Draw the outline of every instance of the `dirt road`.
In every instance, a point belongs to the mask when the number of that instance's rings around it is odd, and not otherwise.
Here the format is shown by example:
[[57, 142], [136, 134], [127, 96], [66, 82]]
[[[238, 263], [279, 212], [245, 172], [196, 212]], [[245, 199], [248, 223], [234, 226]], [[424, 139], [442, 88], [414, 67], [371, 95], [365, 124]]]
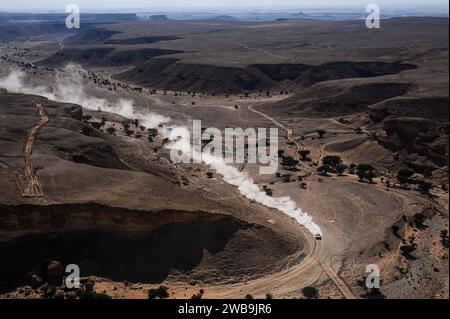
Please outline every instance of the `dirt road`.
[[40, 119], [30, 131], [27, 135], [27, 137], [23, 147], [24, 165], [22, 169], [16, 169], [5, 163], [0, 160], [0, 168], [11, 174], [15, 177], [17, 185], [23, 197], [42, 197], [44, 194], [41, 185], [36, 177], [32, 163], [32, 156], [33, 146], [39, 132], [49, 121], [49, 117], [47, 112], [43, 106], [37, 102], [33, 101], [37, 109], [40, 116]]
[[264, 113], [256, 110], [252, 108], [249, 104], [248, 109], [248, 110], [261, 116], [265, 118], [271, 122], [276, 126], [282, 129], [286, 132], [286, 137], [289, 142], [295, 145], [296, 148], [293, 155], [292, 156], [295, 160], [299, 160], [300, 156], [299, 152], [304, 148], [303, 145], [296, 140], [293, 135], [293, 130], [288, 128], [275, 119]]
[[[242, 299], [246, 294], [250, 294], [256, 298], [263, 298], [269, 293], [275, 296], [285, 296], [297, 291], [299, 287], [303, 287], [313, 285], [318, 282], [323, 273], [317, 261], [322, 257], [322, 243], [315, 240], [311, 235], [309, 231], [302, 227], [299, 227], [299, 236], [305, 237], [304, 250], [298, 254], [307, 254], [303, 257], [297, 256], [292, 256], [292, 266], [288, 264], [286, 268], [281, 271], [253, 280], [247, 281], [244, 286], [242, 282], [234, 284], [213, 285], [202, 287], [205, 291], [205, 298], [212, 299], [222, 298], [229, 299]], [[186, 292], [186, 283], [180, 283], [179, 286], [171, 284], [171, 290], [182, 294]], [[303, 258], [300, 262], [296, 258]]]
[[319, 262], [320, 265], [323, 270], [327, 275], [334, 283], [339, 290], [346, 299], [357, 299], [357, 298], [353, 293], [350, 288], [344, 280], [332, 269], [331, 265], [330, 265], [326, 263]]

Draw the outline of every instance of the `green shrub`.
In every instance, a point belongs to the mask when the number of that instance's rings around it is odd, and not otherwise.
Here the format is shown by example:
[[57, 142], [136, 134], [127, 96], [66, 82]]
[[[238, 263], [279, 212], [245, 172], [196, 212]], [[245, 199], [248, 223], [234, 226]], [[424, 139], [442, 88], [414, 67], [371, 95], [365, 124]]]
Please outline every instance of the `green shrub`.
[[336, 174], [342, 175], [347, 167], [344, 165], [342, 160], [339, 156], [335, 156], [329, 155], [324, 157], [322, 161], [324, 166], [326, 167], [328, 172], [338, 173]]
[[324, 176], [328, 176], [329, 168], [328, 166], [323, 165], [319, 167], [318, 166], [317, 170], [320, 174]]
[[304, 150], [300, 150], [299, 153], [302, 159], [302, 160], [306, 160], [307, 156], [310, 155], [311, 151], [306, 149], [302, 149]]
[[317, 132], [319, 136], [319, 138], [323, 138], [323, 137], [326, 133], [326, 131], [321, 129], [319, 130], [317, 130]]
[[361, 164], [357, 166], [356, 171], [357, 174], [361, 182], [362, 181], [367, 180], [370, 184], [376, 175], [375, 173], [375, 169], [372, 165], [366, 164]]

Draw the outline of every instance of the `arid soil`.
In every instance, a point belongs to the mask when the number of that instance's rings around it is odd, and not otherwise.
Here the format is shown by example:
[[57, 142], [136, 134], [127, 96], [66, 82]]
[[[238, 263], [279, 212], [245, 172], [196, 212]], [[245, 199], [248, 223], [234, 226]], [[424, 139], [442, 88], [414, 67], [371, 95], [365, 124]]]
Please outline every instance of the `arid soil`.
[[[0, 43], [0, 79], [15, 69], [25, 73], [29, 85], [57, 86], [56, 76], [67, 72], [63, 66], [71, 61], [81, 65], [84, 90], [89, 96], [111, 100], [130, 99], [140, 112], [151, 112], [171, 118], [171, 123], [183, 125], [200, 118], [203, 127], [278, 127], [281, 156], [277, 174], [261, 175], [256, 164], [235, 165], [271, 197], [289, 196], [323, 231], [322, 241], [277, 209], [269, 208], [245, 197], [206, 164], [172, 164], [164, 137], [156, 131], [172, 124], [150, 127], [119, 115], [97, 110], [93, 106], [56, 102], [35, 94], [0, 91], [0, 162], [15, 169], [23, 168], [26, 135], [39, 120], [35, 102], [44, 107], [50, 117], [34, 140], [32, 163], [43, 197], [23, 197], [13, 175], [0, 165], [0, 254], [9, 257], [0, 259], [0, 293], [2, 298], [78, 297], [58, 286], [48, 291], [54, 279], [46, 267], [52, 261], [80, 265], [85, 289], [117, 298], [148, 298], [148, 290], [167, 285], [170, 298], [243, 298], [249, 294], [256, 298], [306, 298], [301, 289], [315, 286], [319, 298], [448, 298], [448, 18], [404, 18], [387, 20], [379, 30], [367, 30], [361, 21], [341, 22], [294, 20], [258, 23], [204, 21], [126, 22], [95, 25], [76, 34], [46, 32], [44, 38], [35, 38], [35, 29], [28, 40]], [[366, 289], [366, 265], [375, 264], [380, 268], [381, 289]], [[325, 166], [330, 155], [342, 159], [342, 168]], [[363, 164], [371, 166], [374, 175], [357, 176]]]

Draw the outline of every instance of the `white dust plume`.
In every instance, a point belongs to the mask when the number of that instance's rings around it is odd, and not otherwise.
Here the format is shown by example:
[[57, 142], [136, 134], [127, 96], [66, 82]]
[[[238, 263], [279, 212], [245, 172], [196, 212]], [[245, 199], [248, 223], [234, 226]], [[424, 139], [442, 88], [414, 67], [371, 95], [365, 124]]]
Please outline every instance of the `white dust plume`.
[[230, 165], [226, 164], [222, 158], [198, 151], [192, 150], [190, 145], [191, 141], [187, 138], [190, 134], [186, 128], [175, 128], [172, 132], [172, 136], [174, 141], [170, 146], [172, 149], [177, 150], [185, 156], [191, 156], [192, 158], [199, 159], [206, 164], [218, 172], [226, 182], [237, 187], [242, 195], [249, 199], [259, 203], [267, 207], [276, 209], [288, 216], [293, 218], [307, 229], [314, 235], [318, 234], [323, 235], [320, 227], [313, 221], [311, 216], [301, 210], [290, 197], [272, 197], [266, 194], [266, 192], [261, 190], [251, 177], [245, 173]]
[[119, 99], [115, 102], [108, 101], [107, 99], [93, 97], [85, 93], [85, 88], [83, 84], [84, 80], [82, 74], [86, 72], [79, 66], [72, 64], [68, 64], [63, 70], [63, 72], [58, 72], [55, 78], [55, 83], [52, 88], [33, 84], [28, 82], [25, 73], [19, 70], [14, 70], [4, 77], [0, 78], [0, 87], [4, 88], [11, 92], [30, 94], [43, 96], [53, 101], [77, 104], [89, 110], [98, 111], [102, 111], [117, 114], [130, 119], [138, 119], [144, 127], [154, 128], [163, 123], [170, 122], [169, 118], [150, 112], [140, 112], [135, 109], [134, 102], [129, 99]]
[[[9, 91], [43, 96], [55, 101], [78, 104], [89, 110], [100, 111], [115, 113], [130, 119], [139, 119], [141, 124], [148, 128], [157, 128], [159, 124], [169, 122], [171, 119], [151, 112], [136, 112], [133, 101], [125, 99], [119, 99], [115, 104], [105, 99], [92, 97], [87, 95], [83, 84], [83, 78], [80, 72], [80, 67], [68, 64], [62, 73], [57, 74], [55, 85], [53, 89], [43, 86], [37, 86], [26, 82], [26, 74], [20, 71], [13, 71], [8, 75], [0, 79], [0, 87], [6, 88]], [[312, 221], [312, 217], [297, 207], [295, 202], [289, 197], [280, 197], [278, 198], [269, 196], [256, 185], [251, 177], [232, 166], [226, 164], [222, 158], [216, 157], [209, 154], [194, 153], [192, 156], [200, 156], [202, 161], [218, 172], [226, 182], [237, 187], [243, 196], [267, 207], [276, 209], [290, 217], [294, 218], [297, 222], [309, 230], [313, 235], [318, 234], [322, 234], [320, 227]], [[183, 151], [190, 141], [182, 138], [173, 143], [170, 147]]]

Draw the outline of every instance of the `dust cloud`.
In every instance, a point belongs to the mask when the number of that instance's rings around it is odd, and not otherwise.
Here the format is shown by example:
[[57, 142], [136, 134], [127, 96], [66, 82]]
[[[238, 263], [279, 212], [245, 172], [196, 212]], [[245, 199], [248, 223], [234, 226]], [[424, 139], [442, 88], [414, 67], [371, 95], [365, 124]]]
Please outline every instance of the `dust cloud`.
[[[43, 96], [53, 101], [77, 104], [89, 110], [114, 113], [130, 119], [139, 119], [140, 123], [147, 128], [157, 128], [160, 124], [170, 122], [170, 118], [151, 112], [142, 112], [136, 111], [134, 101], [127, 99], [119, 99], [115, 102], [111, 102], [106, 99], [93, 97], [86, 94], [81, 73], [85, 72], [81, 67], [73, 64], [68, 64], [62, 72], [58, 72], [55, 79], [55, 84], [53, 88], [27, 83], [25, 73], [19, 70], [13, 70], [6, 76], [0, 79], [0, 86], [9, 91]], [[227, 183], [237, 187], [243, 196], [267, 207], [275, 209], [292, 218], [309, 230], [313, 235], [322, 234], [320, 227], [313, 221], [311, 216], [297, 207], [296, 203], [289, 197], [271, 197], [261, 190], [251, 177], [232, 166], [225, 163], [223, 158], [193, 151], [188, 156], [200, 157], [202, 161], [220, 174]], [[187, 149], [191, 149], [187, 143], [191, 143], [190, 139], [183, 138], [187, 134], [187, 129], [182, 127], [172, 127], [172, 130], [163, 129], [163, 134], [168, 134], [172, 142], [169, 147], [181, 151], [184, 156], [188, 155]]]

